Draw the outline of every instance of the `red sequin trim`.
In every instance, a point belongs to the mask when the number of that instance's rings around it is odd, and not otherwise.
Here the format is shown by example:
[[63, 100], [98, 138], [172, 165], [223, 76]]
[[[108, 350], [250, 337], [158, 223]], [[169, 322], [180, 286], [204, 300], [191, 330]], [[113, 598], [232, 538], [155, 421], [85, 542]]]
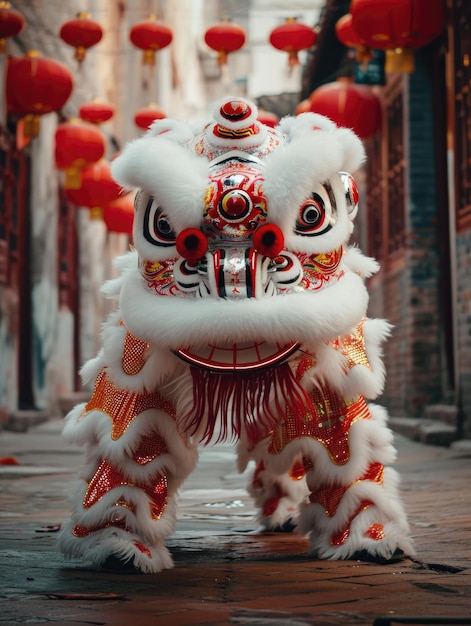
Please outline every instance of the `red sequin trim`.
[[384, 466], [379, 463], [373, 463], [368, 468], [364, 474], [356, 481], [349, 485], [333, 484], [324, 484], [315, 491], [310, 494], [310, 503], [318, 503], [322, 505], [328, 517], [333, 517], [335, 514], [342, 498], [347, 490], [352, 486], [364, 481], [369, 480], [380, 484], [383, 482]]
[[168, 449], [163, 438], [159, 435], [155, 433], [140, 438], [138, 447], [133, 451], [132, 456], [133, 460], [140, 465], [144, 465], [161, 456], [168, 453]]
[[140, 542], [135, 541], [133, 542], [135, 546], [140, 552], [144, 554], [150, 559], [152, 558], [152, 554], [149, 548], [148, 548]]
[[301, 461], [297, 461], [293, 466], [290, 471], [289, 475], [292, 480], [300, 480], [304, 477], [306, 473], [304, 465], [305, 464]]
[[260, 461], [257, 466], [254, 472], [252, 480], [252, 486], [255, 488], [262, 488], [263, 484], [260, 478], [260, 473], [265, 470], [265, 466], [263, 461]]
[[364, 535], [376, 541], [379, 541], [385, 538], [384, 526], [381, 524], [377, 523], [373, 523], [367, 530]]
[[371, 370], [371, 366], [366, 351], [363, 326], [366, 319], [365, 317], [357, 326], [351, 334], [342, 336], [329, 344], [335, 349], [341, 352], [346, 357], [346, 367], [348, 371], [357, 365], [362, 365]]
[[280, 499], [286, 495], [286, 494], [282, 492], [281, 487], [277, 484], [274, 485], [275, 491], [275, 495], [265, 501], [263, 508], [263, 517], [269, 517], [274, 514], [278, 506]]
[[337, 547], [343, 545], [347, 540], [350, 534], [350, 526], [353, 520], [359, 513], [373, 505], [374, 503], [368, 500], [363, 500], [360, 504], [358, 508], [350, 518], [345, 528], [339, 533], [332, 536], [331, 541], [331, 545]]
[[72, 530], [72, 534], [78, 538], [83, 538], [90, 535], [94, 532], [107, 528], [111, 527], [118, 528], [127, 532], [131, 532], [131, 530], [126, 527], [124, 520], [117, 518], [91, 527], [87, 527], [82, 525], [75, 525]]
[[118, 470], [111, 465], [105, 458], [100, 464], [88, 485], [83, 501], [83, 508], [88, 509], [101, 500], [104, 495], [113, 489], [120, 486], [126, 486], [138, 488], [144, 491], [151, 500], [150, 507], [151, 515], [152, 519], [156, 520], [160, 518], [167, 504], [167, 477], [159, 474], [155, 477], [155, 483], [151, 485], [139, 483], [132, 483]]

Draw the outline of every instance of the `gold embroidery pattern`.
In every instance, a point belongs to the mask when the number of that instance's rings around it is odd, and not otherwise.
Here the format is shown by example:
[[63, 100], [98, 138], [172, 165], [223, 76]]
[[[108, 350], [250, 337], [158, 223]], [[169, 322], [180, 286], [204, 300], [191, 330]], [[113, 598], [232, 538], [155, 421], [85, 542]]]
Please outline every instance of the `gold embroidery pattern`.
[[235, 129], [237, 130], [227, 128], [220, 125], [216, 125], [213, 131], [215, 136], [227, 138], [242, 138], [250, 136], [258, 133], [258, 131], [254, 125], [243, 129]]
[[165, 261], [160, 261], [140, 260], [140, 267], [143, 278], [146, 282], [148, 289], [153, 291], [158, 295], [164, 296], [171, 295], [181, 295], [182, 293], [178, 288], [174, 282], [173, 269], [177, 259], [173, 258]]

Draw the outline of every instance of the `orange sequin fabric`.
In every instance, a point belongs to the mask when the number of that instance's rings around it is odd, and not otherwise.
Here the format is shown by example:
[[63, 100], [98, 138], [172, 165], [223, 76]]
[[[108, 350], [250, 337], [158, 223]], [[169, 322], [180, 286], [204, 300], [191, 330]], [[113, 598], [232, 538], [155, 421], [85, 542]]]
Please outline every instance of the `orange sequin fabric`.
[[371, 366], [366, 353], [363, 326], [366, 319], [365, 317], [357, 326], [351, 334], [342, 336], [330, 344], [336, 349], [340, 351], [346, 358], [346, 366], [348, 370], [352, 369], [355, 365], [362, 365], [371, 370]]
[[126, 332], [122, 361], [122, 368], [125, 374], [130, 375], [135, 375], [140, 372], [145, 363], [145, 354], [149, 347], [149, 343], [138, 339], [128, 332]]
[[328, 387], [314, 389], [310, 394], [311, 404], [311, 410], [305, 415], [303, 420], [297, 419], [288, 410], [285, 421], [281, 424], [276, 426], [268, 450], [270, 454], [279, 454], [289, 442], [300, 437], [310, 437], [315, 439], [323, 445], [334, 463], [340, 465], [347, 463], [350, 457], [349, 434], [352, 423], [362, 419], [370, 419], [371, 415], [365, 400], [362, 396], [352, 402], [347, 402]]
[[108, 415], [112, 422], [112, 431], [111, 436], [113, 440], [119, 439], [138, 415], [145, 410], [153, 408], [164, 411], [175, 418], [175, 407], [157, 392], [142, 394], [118, 388], [106, 375], [106, 371], [102, 370], [98, 376], [93, 394], [90, 400], [84, 408], [79, 419], [83, 419], [89, 411], [99, 410]]

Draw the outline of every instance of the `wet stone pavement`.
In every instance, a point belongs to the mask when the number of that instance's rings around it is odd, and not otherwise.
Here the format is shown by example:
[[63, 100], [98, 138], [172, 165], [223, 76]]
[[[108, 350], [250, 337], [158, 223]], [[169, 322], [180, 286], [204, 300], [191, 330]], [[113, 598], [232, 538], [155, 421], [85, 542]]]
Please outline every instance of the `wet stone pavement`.
[[291, 533], [262, 533], [257, 530], [254, 507], [244, 488], [248, 477], [236, 473], [232, 446], [226, 444], [202, 450], [199, 466], [181, 490], [177, 532], [167, 541], [175, 563], [175, 568], [154, 575], [112, 574], [84, 569], [79, 562], [65, 560], [55, 548], [57, 526], [68, 516], [68, 495], [71, 480], [82, 460], [81, 450], [64, 445], [60, 436], [62, 421], [53, 419], [24, 433], [0, 431], [0, 458], [11, 456], [18, 464], [0, 465], [0, 625], [29, 624], [141, 626], [166, 625], [199, 625], [302, 626], [362, 625], [391, 626], [402, 623], [429, 624], [471, 624], [471, 444], [458, 442], [449, 449], [420, 444], [396, 435], [399, 456], [396, 466], [402, 477], [402, 491], [417, 548], [417, 557], [386, 566], [356, 561], [316, 561], [306, 555], [307, 540]]

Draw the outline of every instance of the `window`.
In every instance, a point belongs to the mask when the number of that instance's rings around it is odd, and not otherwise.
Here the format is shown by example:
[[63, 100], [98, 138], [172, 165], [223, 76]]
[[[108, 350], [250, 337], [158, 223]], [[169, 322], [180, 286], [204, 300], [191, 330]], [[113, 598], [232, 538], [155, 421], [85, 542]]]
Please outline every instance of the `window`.
[[405, 241], [405, 187], [404, 183], [405, 175], [404, 161], [403, 120], [402, 90], [395, 90], [394, 94], [386, 104], [387, 116], [386, 124], [387, 128], [387, 169], [386, 173], [387, 179], [387, 222], [388, 228], [387, 239], [388, 257], [403, 248]]
[[383, 132], [369, 139], [366, 145], [368, 158], [367, 163], [367, 242], [368, 254], [383, 264], [390, 263], [395, 255], [404, 248], [405, 240], [405, 177], [403, 101], [402, 81], [401, 77], [395, 77], [385, 89], [383, 95], [385, 119], [383, 123]]
[[368, 156], [366, 177], [367, 195], [366, 203], [367, 207], [367, 222], [366, 226], [367, 236], [367, 246], [368, 254], [380, 262], [382, 262], [384, 257], [383, 246], [383, 225], [384, 221], [383, 217], [384, 207], [383, 192], [384, 186], [383, 181], [382, 150], [381, 133], [376, 133], [373, 137], [369, 139], [366, 147]]
[[454, 40], [455, 44], [453, 64], [454, 68], [454, 73], [455, 133], [454, 131], [457, 175], [456, 186], [457, 214], [457, 226], [463, 228], [471, 225], [471, 23], [471, 3], [467, 0], [457, 0], [454, 5], [453, 19]]

